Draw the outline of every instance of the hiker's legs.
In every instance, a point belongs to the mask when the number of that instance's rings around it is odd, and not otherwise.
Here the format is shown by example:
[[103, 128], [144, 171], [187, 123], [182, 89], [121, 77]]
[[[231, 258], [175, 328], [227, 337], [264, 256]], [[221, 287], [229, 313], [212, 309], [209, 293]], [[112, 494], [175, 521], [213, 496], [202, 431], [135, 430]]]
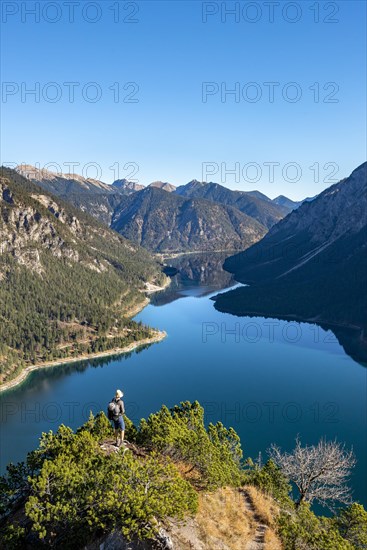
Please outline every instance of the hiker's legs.
[[116, 446], [121, 446], [124, 440], [124, 430], [119, 429], [117, 430], [116, 431]]
[[114, 431], [116, 439], [116, 446], [121, 446], [124, 440], [125, 430], [125, 424], [123, 419], [121, 415], [118, 420], [114, 422], [115, 426], [115, 430]]
[[119, 420], [120, 427], [120, 431], [121, 445], [122, 445], [124, 441], [125, 429], [125, 423], [123, 417], [121, 416]]

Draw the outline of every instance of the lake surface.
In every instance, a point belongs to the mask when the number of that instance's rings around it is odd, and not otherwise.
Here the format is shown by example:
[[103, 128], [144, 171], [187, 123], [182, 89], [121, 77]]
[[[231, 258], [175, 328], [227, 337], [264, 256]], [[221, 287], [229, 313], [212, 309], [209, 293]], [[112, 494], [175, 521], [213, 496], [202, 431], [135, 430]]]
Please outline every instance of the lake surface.
[[95, 413], [105, 408], [117, 388], [124, 390], [127, 415], [136, 422], [160, 408], [162, 404], [170, 406], [185, 400], [197, 400], [206, 408], [206, 422], [221, 420], [227, 426], [233, 426], [240, 435], [245, 456], [257, 458], [260, 451], [265, 461], [267, 448], [273, 441], [286, 450], [293, 447], [295, 437], [299, 434], [303, 443], [315, 444], [321, 437], [338, 440], [353, 448], [358, 460], [352, 479], [354, 497], [366, 506], [367, 435], [366, 405], [367, 369], [347, 355], [331, 331], [325, 331], [316, 325], [260, 318], [236, 317], [216, 311], [211, 297], [220, 289], [235, 285], [230, 276], [221, 270], [222, 257], [213, 255], [177, 259], [173, 263], [181, 270], [168, 289], [152, 297], [152, 303], [135, 318], [151, 326], [166, 330], [168, 335], [164, 341], [128, 355], [84, 362], [34, 372], [23, 385], [1, 395], [1, 472], [5, 470], [6, 464], [24, 459], [28, 450], [35, 448], [42, 431], [56, 430], [60, 422], [75, 428], [87, 419], [90, 409]]

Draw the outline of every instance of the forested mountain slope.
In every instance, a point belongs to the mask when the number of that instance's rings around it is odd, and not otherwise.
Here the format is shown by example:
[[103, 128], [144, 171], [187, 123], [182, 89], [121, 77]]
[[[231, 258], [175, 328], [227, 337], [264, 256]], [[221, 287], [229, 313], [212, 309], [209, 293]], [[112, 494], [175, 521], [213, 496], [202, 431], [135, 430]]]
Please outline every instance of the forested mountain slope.
[[201, 199], [194, 199], [178, 196], [173, 192], [169, 192], [153, 187], [149, 187], [123, 199], [113, 217], [111, 227], [133, 241], [138, 243], [152, 251], [165, 252], [189, 252], [205, 250], [233, 250], [246, 248], [264, 236], [266, 232], [266, 228], [254, 219], [244, 214], [236, 208], [215, 203]]
[[223, 186], [217, 183], [209, 182], [211, 183], [199, 182], [194, 180], [188, 184], [177, 188], [176, 193], [184, 197], [197, 198], [201, 198], [225, 205], [235, 207], [245, 214], [252, 217], [268, 229], [287, 215], [290, 211], [290, 209], [274, 203], [269, 199], [263, 195], [257, 192], [252, 192], [234, 191]]
[[122, 317], [133, 305], [144, 300], [141, 292], [147, 281], [162, 282], [164, 277], [158, 265], [147, 252], [97, 222], [91, 217], [77, 210], [42, 189], [12, 170], [2, 168], [0, 174], [0, 334], [1, 381], [9, 379], [29, 363], [36, 363], [56, 358], [117, 347], [124, 342], [139, 338], [140, 331], [148, 334], [148, 329], [142, 329]]
[[270, 230], [263, 240], [244, 252], [228, 258], [224, 265], [227, 270], [235, 274], [236, 280], [251, 284], [245, 288], [240, 288], [219, 297], [216, 302], [217, 309], [238, 314], [251, 313], [299, 317], [329, 323], [366, 328], [367, 294], [367, 163], [363, 163], [347, 178], [327, 189], [311, 202], [305, 202]]

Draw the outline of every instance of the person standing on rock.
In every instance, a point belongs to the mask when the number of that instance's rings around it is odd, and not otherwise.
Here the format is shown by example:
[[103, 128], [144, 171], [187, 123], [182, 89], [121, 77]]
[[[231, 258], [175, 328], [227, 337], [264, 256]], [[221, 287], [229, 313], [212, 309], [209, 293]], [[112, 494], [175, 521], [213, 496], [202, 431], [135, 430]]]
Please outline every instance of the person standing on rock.
[[116, 440], [116, 446], [119, 447], [123, 444], [124, 440], [125, 430], [125, 425], [123, 417], [125, 410], [124, 403], [122, 399], [123, 395], [124, 395], [122, 391], [118, 389], [116, 392], [115, 396], [109, 404], [108, 407], [108, 418], [113, 421]]

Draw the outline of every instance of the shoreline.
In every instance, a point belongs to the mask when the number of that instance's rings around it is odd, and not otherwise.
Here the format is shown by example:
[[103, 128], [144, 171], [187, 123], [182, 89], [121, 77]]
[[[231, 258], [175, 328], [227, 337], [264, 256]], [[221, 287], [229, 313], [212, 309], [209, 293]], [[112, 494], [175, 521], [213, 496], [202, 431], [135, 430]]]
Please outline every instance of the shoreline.
[[228, 257], [229, 256], [236, 254], [243, 250], [236, 250], [221, 249], [217, 250], [200, 250], [196, 251], [174, 252], [162, 252], [160, 253], [158, 252], [154, 254], [162, 261], [173, 259], [184, 256], [195, 255], [200, 255], [217, 254], [228, 253]]
[[134, 306], [133, 306], [128, 310], [124, 313], [124, 317], [133, 318], [145, 308], [150, 302], [149, 295], [154, 293], [159, 292], [167, 288], [171, 284], [171, 280], [169, 276], [166, 276], [166, 280], [164, 286], [156, 286], [151, 283], [147, 283], [147, 288], [140, 291], [146, 295], [143, 300]]
[[149, 300], [146, 296], [141, 302], [132, 307], [128, 310], [125, 312], [124, 317], [128, 318], [132, 318], [136, 316], [139, 313], [151, 302]]
[[[171, 281], [170, 277], [166, 275], [167, 278], [164, 284], [160, 286], [155, 285], [151, 283], [147, 283], [146, 286], [146, 290], [145, 288], [144, 293], [148, 295], [152, 294], [156, 292], [159, 292], [166, 289], [171, 283]], [[149, 298], [146, 297], [146, 298], [149, 304]]]
[[327, 331], [331, 331], [347, 355], [355, 361], [367, 367], [367, 336], [365, 331], [365, 327], [345, 322], [344, 323], [327, 320], [319, 317], [307, 317], [296, 314], [281, 314], [274, 311], [251, 311], [245, 310], [241, 313], [232, 311], [228, 308], [217, 307], [217, 298], [221, 295], [231, 292], [231, 288], [225, 292], [221, 292], [210, 298], [214, 302], [214, 306], [217, 311], [235, 316], [239, 318], [250, 317], [259, 317], [282, 320], [288, 322], [292, 322], [309, 324], [313, 324]]
[[[332, 330], [332, 327], [351, 330], [359, 332], [363, 336], [364, 330], [362, 326], [350, 324], [351, 323], [335, 322], [317, 317], [307, 317], [297, 314], [289, 313], [285, 314], [281, 314], [274, 311], [272, 312], [260, 311], [254, 312], [246, 311], [242, 313], [217, 309], [219, 311], [233, 315], [238, 317], [253, 316], [275, 318], [286, 320], [295, 321], [301, 323], [318, 324], [319, 326], [323, 325]], [[244, 288], [252, 285], [249, 283], [243, 282], [235, 278], [235, 274], [229, 271], [227, 272], [232, 274], [235, 282]], [[224, 292], [220, 291], [210, 299], [215, 303], [220, 296], [230, 292], [230, 288]], [[362, 341], [365, 340], [363, 337]]]
[[122, 348], [115, 348], [101, 352], [81, 355], [77, 357], [74, 356], [67, 358], [58, 359], [51, 362], [40, 363], [26, 367], [17, 377], [7, 382], [0, 386], [0, 393], [13, 389], [24, 382], [28, 377], [30, 373], [38, 370], [50, 368], [66, 364], [92, 360], [98, 358], [106, 357], [114, 355], [122, 355], [130, 352], [141, 346], [147, 345], [159, 342], [164, 339], [168, 334], [164, 331], [154, 330], [152, 338], [146, 338], [137, 342], [133, 342]]
[[[113, 355], [120, 355], [130, 352], [139, 347], [144, 345], [156, 343], [164, 339], [168, 334], [164, 331], [151, 329], [153, 333], [152, 338], [146, 338], [137, 342], [133, 342], [122, 348], [115, 348], [101, 352], [97, 352], [92, 354], [82, 354], [77, 357], [73, 356], [68, 358], [56, 359], [55, 361], [39, 363], [25, 367], [15, 378], [6, 382], [0, 386], [0, 394], [16, 387], [24, 382], [28, 377], [30, 373], [38, 370], [60, 366], [65, 364], [91, 360], [92, 359], [106, 357]], [[149, 297], [145, 295], [144, 299], [125, 313], [125, 317], [132, 318], [142, 311], [150, 302]], [[156, 287], [143, 291], [145, 294], [151, 294], [163, 290], [171, 283], [171, 279], [167, 276], [164, 286], [160, 287]]]
[[[296, 314], [286, 313], [288, 314], [281, 314], [275, 311], [271, 312], [267, 311], [253, 311], [245, 310], [241, 313], [232, 311], [229, 309], [219, 309], [218, 307], [217, 311], [239, 317], [260, 317], [278, 319], [288, 321], [294, 321], [299, 323], [316, 324], [320, 326], [324, 325], [328, 329], [332, 330], [332, 328], [338, 329], [345, 329], [357, 332], [363, 335], [363, 327], [346, 323], [340, 323], [334, 322], [318, 317], [307, 317]], [[224, 292], [220, 292], [214, 296], [210, 298], [215, 304], [218, 297], [232, 291], [230, 288]], [[236, 284], [240, 284], [244, 286], [249, 286], [245, 283], [240, 283], [236, 280]]]

